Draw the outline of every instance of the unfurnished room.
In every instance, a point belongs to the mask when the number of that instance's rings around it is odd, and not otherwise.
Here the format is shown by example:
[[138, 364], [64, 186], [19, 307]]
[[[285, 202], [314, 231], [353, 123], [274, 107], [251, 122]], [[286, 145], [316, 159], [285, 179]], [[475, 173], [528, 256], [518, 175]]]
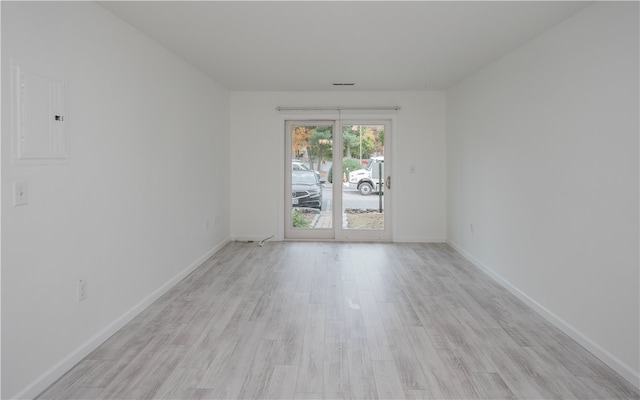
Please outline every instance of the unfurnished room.
[[0, 398], [11, 399], [640, 399], [640, 2], [627, 1], [1, 1], [0, 259], [1, 341]]

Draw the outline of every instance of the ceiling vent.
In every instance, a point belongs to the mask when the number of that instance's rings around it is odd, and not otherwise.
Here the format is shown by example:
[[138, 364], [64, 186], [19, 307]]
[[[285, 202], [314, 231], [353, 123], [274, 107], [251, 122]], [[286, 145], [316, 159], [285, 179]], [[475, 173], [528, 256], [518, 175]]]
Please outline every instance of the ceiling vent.
[[356, 84], [354, 83], [334, 83], [331, 85], [336, 86], [353, 86]]

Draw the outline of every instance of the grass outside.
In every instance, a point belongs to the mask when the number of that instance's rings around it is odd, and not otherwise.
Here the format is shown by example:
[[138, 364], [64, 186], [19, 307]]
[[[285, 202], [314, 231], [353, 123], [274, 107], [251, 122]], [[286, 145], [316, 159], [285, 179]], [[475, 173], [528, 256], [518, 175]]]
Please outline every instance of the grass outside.
[[317, 212], [309, 212], [305, 209], [298, 209], [294, 208], [292, 215], [292, 226], [295, 228], [307, 228], [312, 227], [311, 225], [316, 217]]

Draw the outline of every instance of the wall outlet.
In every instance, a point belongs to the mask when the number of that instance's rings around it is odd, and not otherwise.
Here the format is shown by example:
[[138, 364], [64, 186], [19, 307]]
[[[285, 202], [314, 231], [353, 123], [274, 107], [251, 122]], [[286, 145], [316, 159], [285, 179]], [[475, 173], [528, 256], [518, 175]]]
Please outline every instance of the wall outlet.
[[14, 198], [13, 205], [15, 206], [26, 205], [28, 202], [28, 184], [25, 182], [14, 182]]
[[77, 301], [80, 302], [86, 299], [87, 295], [87, 281], [85, 280], [79, 280], [77, 287]]

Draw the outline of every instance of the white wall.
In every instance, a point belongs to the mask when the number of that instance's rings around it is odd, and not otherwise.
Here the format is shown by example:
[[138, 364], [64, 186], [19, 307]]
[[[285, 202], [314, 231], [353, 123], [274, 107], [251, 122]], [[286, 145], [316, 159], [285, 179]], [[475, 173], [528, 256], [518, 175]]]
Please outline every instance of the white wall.
[[448, 93], [447, 106], [448, 240], [478, 264], [486, 269], [597, 355], [638, 386], [639, 354], [639, 121], [638, 2], [612, 3], [602, 2], [591, 6], [459, 84]]
[[[2, 268], [2, 397], [33, 396], [127, 320], [227, 240], [230, 234], [229, 207], [229, 93], [194, 69], [100, 7], [90, 2], [49, 3], [2, 3]], [[24, 67], [69, 78], [70, 161], [64, 165], [24, 166], [11, 163], [11, 139], [9, 106], [10, 57]], [[31, 192], [28, 206], [11, 207], [11, 188], [14, 181], [27, 181]], [[75, 283], [80, 279], [88, 280], [88, 299], [78, 304]], [[213, 227], [216, 215], [220, 221]]]
[[[277, 106], [313, 107], [318, 106], [363, 106], [367, 107], [396, 105], [402, 107], [395, 116], [397, 125], [393, 131], [393, 144], [394, 194], [392, 208], [395, 228], [394, 241], [443, 241], [445, 237], [445, 92], [231, 92], [231, 155], [232, 237], [239, 239], [260, 239], [278, 233], [279, 213], [275, 211], [283, 207], [279, 202], [283, 178], [284, 135]], [[412, 164], [416, 166], [416, 174], [409, 175], [409, 168]]]

